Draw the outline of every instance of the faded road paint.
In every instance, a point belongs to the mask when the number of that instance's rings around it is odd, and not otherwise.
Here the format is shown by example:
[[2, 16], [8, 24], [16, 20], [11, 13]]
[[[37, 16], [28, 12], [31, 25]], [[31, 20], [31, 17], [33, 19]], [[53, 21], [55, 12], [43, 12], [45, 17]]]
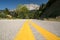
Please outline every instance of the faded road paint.
[[[0, 20], [0, 40], [60, 40], [60, 22], [55, 22], [55, 21], [41, 21], [41, 20], [35, 20], [35, 19], [32, 19], [32, 20], [30, 19], [28, 20], [25, 19], [24, 20], [22, 19], [22, 20]], [[30, 20], [31, 20], [31, 21]], [[33, 30], [32, 30], [33, 29]], [[38, 34], [38, 35], [37, 34]]]
[[29, 24], [29, 20], [27, 20], [23, 25], [21, 29], [20, 31], [19, 29], [19, 31], [14, 39], [15, 40], [35, 40], [34, 36], [31, 29], [30, 30]]
[[40, 33], [47, 39], [45, 40], [60, 40], [60, 37], [57, 36], [46, 30], [40, 26], [35, 23], [31, 21], [30, 24]]
[[30, 24], [40, 33], [44, 36], [46, 40], [60, 40], [59, 37], [58, 37], [50, 32], [46, 30], [40, 26], [30, 20], [28, 20], [23, 24], [23, 28], [22, 26], [21, 31], [20, 29], [16, 36], [14, 40], [36, 40], [34, 37], [34, 36], [31, 29], [30, 28], [29, 24]]

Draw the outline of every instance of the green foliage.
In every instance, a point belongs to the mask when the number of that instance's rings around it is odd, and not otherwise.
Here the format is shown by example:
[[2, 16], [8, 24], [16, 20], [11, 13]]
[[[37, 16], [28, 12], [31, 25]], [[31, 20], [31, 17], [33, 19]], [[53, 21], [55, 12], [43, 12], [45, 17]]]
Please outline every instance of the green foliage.
[[34, 19], [39, 19], [39, 11], [36, 11], [34, 17]]
[[0, 13], [0, 18], [6, 18], [6, 13], [5, 15], [2, 11], [2, 13]]
[[[6, 8], [5, 7], [4, 14], [0, 14], [2, 18], [4, 15], [4, 17], [9, 18], [14, 18], [27, 19], [39, 19], [42, 12], [45, 6], [44, 5], [46, 4], [43, 4], [41, 5], [39, 10], [28, 10], [26, 6], [24, 5], [18, 5], [15, 11], [11, 12], [8, 12], [10, 11]], [[2, 17], [2, 15], [3, 15], [3, 16]]]
[[41, 6], [40, 4], [39, 10], [36, 11], [37, 14], [36, 15], [37, 17], [35, 18], [40, 19], [40, 17], [44, 11], [46, 7], [46, 4], [42, 4]]
[[9, 10], [7, 9], [9, 8], [5, 8], [4, 12], [6, 15], [10, 14]]
[[16, 13], [18, 14], [18, 18], [23, 18], [24, 20], [24, 18], [28, 19], [29, 17], [28, 18], [29, 12], [29, 11], [26, 6], [22, 5], [19, 6], [18, 4], [18, 7], [16, 9]]
[[34, 13], [32, 12], [33, 13], [29, 13], [29, 19], [34, 19]]

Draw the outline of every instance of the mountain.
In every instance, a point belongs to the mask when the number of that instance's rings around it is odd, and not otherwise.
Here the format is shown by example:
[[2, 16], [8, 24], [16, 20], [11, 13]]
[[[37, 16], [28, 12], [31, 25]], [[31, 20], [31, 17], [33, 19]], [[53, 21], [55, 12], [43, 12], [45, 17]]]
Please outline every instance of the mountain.
[[28, 9], [29, 10], [39, 10], [40, 5], [34, 4], [24, 4]]
[[[34, 4], [22, 4], [22, 6], [26, 6], [28, 10], [31, 10], [29, 11], [34, 10], [39, 10], [40, 5]], [[11, 11], [15, 11], [17, 9], [12, 9], [14, 10], [8, 10]]]

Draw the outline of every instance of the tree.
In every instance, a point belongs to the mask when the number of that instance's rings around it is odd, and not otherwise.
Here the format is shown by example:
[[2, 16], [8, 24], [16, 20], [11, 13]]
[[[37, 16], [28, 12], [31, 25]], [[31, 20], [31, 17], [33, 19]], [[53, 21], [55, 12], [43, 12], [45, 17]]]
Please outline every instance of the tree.
[[39, 10], [35, 11], [38, 13], [36, 15], [38, 19], [41, 19], [41, 17], [40, 17], [43, 13], [46, 7], [46, 4], [42, 3], [39, 8]]
[[3, 13], [5, 12], [1, 12], [0, 14], [0, 18], [6, 18], [6, 14]]
[[7, 9], [9, 8], [5, 8], [4, 12], [6, 15], [10, 14], [9, 10]]
[[28, 17], [29, 15], [29, 11], [26, 6], [22, 5], [18, 5], [18, 7], [16, 9], [16, 13], [18, 14], [18, 18], [24, 18], [22, 19], [26, 18], [26, 19], [30, 17]]
[[12, 14], [11, 16], [10, 13], [8, 9], [9, 8], [5, 8], [4, 13], [6, 16], [6, 18], [12, 18]]

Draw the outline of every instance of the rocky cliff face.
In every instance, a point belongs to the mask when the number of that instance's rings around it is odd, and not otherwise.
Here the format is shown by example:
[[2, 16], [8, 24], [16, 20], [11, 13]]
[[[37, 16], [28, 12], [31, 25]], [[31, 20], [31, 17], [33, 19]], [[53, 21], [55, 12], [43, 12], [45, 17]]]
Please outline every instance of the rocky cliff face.
[[60, 0], [57, 0], [50, 5], [50, 6], [45, 9], [41, 16], [41, 18], [50, 18], [48, 17], [53, 18], [54, 18], [58, 16], [60, 16]]

